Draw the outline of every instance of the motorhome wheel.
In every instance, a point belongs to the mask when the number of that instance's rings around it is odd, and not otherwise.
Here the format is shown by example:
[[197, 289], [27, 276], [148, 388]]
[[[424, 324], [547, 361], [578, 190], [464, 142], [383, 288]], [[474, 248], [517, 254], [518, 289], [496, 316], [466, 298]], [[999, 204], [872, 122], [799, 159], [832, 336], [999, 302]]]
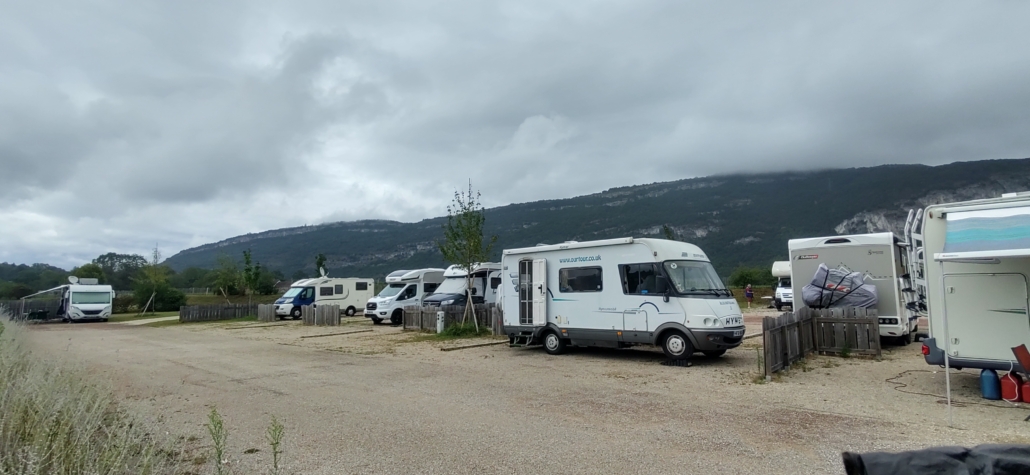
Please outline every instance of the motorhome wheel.
[[707, 351], [706, 351], [701, 352], [707, 357], [712, 358], [717, 358], [723, 356], [726, 352], [725, 348], [721, 350]]
[[775, 304], [775, 308], [777, 311], [781, 311], [783, 306], [782, 302], [778, 299], [776, 299]]
[[558, 355], [564, 353], [566, 349], [566, 342], [553, 330], [546, 333], [543, 340], [544, 348], [547, 353], [553, 355]]
[[109, 319], [108, 318], [107, 318], [100, 319], [102, 320], [100, 321], [105, 323], [109, 321]]
[[911, 330], [910, 332], [898, 338], [898, 343], [902, 346], [906, 346], [914, 342], [915, 332]]
[[668, 333], [664, 339], [662, 346], [664, 352], [669, 359], [676, 360], [689, 359], [693, 353], [692, 345], [685, 335], [677, 331], [673, 331]]
[[399, 309], [394, 311], [390, 318], [391, 324], [396, 325], [400, 325], [403, 321], [403, 312]]
[[294, 307], [291, 311], [290, 316], [295, 320], [297, 320], [301, 318], [301, 308], [297, 307]]
[[355, 315], [356, 314], [356, 310], [353, 306], [349, 306], [345, 311], [345, 315], [349, 317], [351, 317]]

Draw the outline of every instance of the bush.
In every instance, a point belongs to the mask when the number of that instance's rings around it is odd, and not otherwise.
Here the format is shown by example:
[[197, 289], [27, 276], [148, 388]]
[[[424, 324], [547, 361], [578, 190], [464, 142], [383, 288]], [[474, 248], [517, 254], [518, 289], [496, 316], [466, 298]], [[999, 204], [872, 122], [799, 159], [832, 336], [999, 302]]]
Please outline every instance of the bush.
[[113, 475], [122, 474], [167, 473], [171, 462], [158, 454], [168, 453], [147, 433], [146, 429], [116, 405], [112, 393], [96, 385], [79, 373], [36, 356], [21, 344], [22, 329], [8, 322], [6, 329], [0, 324], [0, 449], [0, 473], [37, 474], [74, 474], [83, 473]]
[[186, 305], [187, 299], [186, 295], [182, 292], [174, 288], [168, 282], [162, 282], [155, 284], [138, 282], [134, 289], [133, 299], [138, 308], [142, 309], [146, 306], [152, 295], [154, 295], [154, 300], [151, 304], [151, 309], [155, 311], [172, 311], [179, 310], [180, 307]]
[[456, 338], [467, 338], [490, 334], [490, 329], [480, 325], [478, 333], [474, 323], [470, 322], [466, 322], [465, 324], [457, 323], [451, 325], [445, 328], [443, 332], [438, 334], [439, 338], [447, 339]]
[[731, 287], [744, 287], [749, 284], [753, 286], [763, 286], [774, 285], [777, 279], [771, 275], [771, 270], [767, 268], [749, 267], [738, 267], [731, 275], [728, 282]]
[[123, 313], [130, 313], [135, 307], [135, 303], [134, 296], [130, 295], [121, 295], [123, 296], [118, 296], [113, 299], [112, 304], [113, 309], [112, 312], [116, 314]]

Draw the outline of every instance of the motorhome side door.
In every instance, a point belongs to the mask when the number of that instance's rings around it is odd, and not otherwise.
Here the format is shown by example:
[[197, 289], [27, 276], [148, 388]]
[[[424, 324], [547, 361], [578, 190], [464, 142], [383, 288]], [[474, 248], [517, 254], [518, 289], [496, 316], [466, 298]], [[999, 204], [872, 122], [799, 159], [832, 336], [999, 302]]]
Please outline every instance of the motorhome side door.
[[546, 260], [542, 259], [530, 260], [519, 261], [519, 325], [543, 326], [546, 322], [546, 294], [547, 290], [546, 273]]
[[[1028, 317], [1027, 282], [1023, 274], [954, 274], [944, 276], [944, 303], [947, 314], [947, 335], [951, 341], [950, 348], [952, 357], [1009, 361], [1013, 359], [1011, 348], [1030, 341], [1030, 317]], [[935, 330], [935, 336], [941, 337], [940, 347], [945, 348], [943, 338], [946, 333]]]

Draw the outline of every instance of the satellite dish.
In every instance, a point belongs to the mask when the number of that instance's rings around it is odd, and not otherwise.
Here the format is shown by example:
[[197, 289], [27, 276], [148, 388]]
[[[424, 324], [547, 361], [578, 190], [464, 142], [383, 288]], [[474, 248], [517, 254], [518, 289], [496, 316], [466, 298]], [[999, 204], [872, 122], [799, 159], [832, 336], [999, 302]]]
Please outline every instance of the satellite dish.
[[68, 281], [72, 284], [77, 284], [79, 281], [79, 279], [75, 276], [68, 276]]
[[324, 268], [325, 267], [320, 267], [319, 269], [321, 276], [322, 277], [326, 277], [327, 274]]

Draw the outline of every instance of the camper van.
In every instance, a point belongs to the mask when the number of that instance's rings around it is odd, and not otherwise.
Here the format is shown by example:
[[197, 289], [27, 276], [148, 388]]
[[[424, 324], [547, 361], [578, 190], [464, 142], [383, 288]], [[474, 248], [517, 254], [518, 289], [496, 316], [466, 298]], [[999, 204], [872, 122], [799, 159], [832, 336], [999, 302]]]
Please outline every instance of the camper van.
[[907, 245], [890, 232], [884, 233], [833, 236], [789, 240], [788, 245], [790, 259], [793, 294], [796, 298], [795, 308], [805, 307], [802, 289], [811, 282], [820, 264], [824, 264], [831, 269], [843, 266], [854, 272], [863, 273], [866, 283], [875, 286], [878, 299], [876, 308], [879, 320], [880, 337], [894, 338], [900, 345], [913, 342], [918, 323], [918, 315], [906, 309], [908, 286], [903, 281], [908, 278], [907, 268]]
[[793, 292], [791, 280], [791, 261], [775, 261], [772, 266], [771, 273], [777, 280], [774, 295], [774, 307], [778, 311], [782, 310], [783, 306], [791, 306], [793, 309]]
[[1021, 344], [1030, 344], [1030, 324], [1027, 283], [1030, 278], [1030, 193], [1005, 194], [999, 198], [935, 205], [922, 211], [921, 225], [915, 225], [912, 241], [923, 244], [917, 253], [923, 271], [929, 326], [929, 337], [924, 339], [922, 351], [928, 364], [944, 366], [946, 350], [950, 367], [1007, 370], [1020, 367], [1011, 350]]
[[[467, 301], [467, 273], [461, 265], [452, 265], [445, 270], [443, 282], [436, 289], [433, 294], [423, 300], [423, 304], [427, 306], [456, 305], [465, 305]], [[494, 304], [497, 300], [498, 290], [501, 280], [501, 265], [497, 263], [480, 263], [473, 266], [472, 281], [472, 299], [474, 304]]]
[[365, 309], [365, 316], [377, 324], [388, 319], [394, 326], [403, 323], [403, 307], [408, 306], [421, 306], [424, 299], [433, 293], [444, 280], [444, 269], [430, 268], [417, 270], [400, 270], [390, 273], [385, 279], [387, 286], [376, 296], [368, 300]]
[[657, 239], [622, 238], [587, 242], [575, 242], [505, 250], [502, 259], [503, 276], [499, 304], [503, 310], [503, 326], [512, 346], [542, 344], [548, 354], [561, 354], [569, 345], [622, 348], [638, 345], [655, 345], [661, 347], [669, 359], [686, 360], [699, 351], [710, 357], [717, 357], [741, 344], [745, 329], [740, 308], [701, 248], [688, 243]]
[[41, 296], [55, 300], [60, 299], [57, 303], [55, 316], [67, 322], [79, 322], [93, 320], [107, 322], [112, 313], [114, 292], [110, 285], [99, 285], [97, 279], [84, 278], [80, 279], [74, 276], [69, 276], [69, 284], [46, 290], [25, 297], [21, 300]]
[[298, 320], [301, 316], [301, 307], [307, 305], [338, 305], [342, 313], [349, 317], [355, 315], [365, 302], [374, 295], [374, 280], [367, 278], [332, 278], [323, 276], [318, 278], [305, 279], [294, 282], [281, 298], [275, 301], [276, 315], [281, 319], [288, 316]]

